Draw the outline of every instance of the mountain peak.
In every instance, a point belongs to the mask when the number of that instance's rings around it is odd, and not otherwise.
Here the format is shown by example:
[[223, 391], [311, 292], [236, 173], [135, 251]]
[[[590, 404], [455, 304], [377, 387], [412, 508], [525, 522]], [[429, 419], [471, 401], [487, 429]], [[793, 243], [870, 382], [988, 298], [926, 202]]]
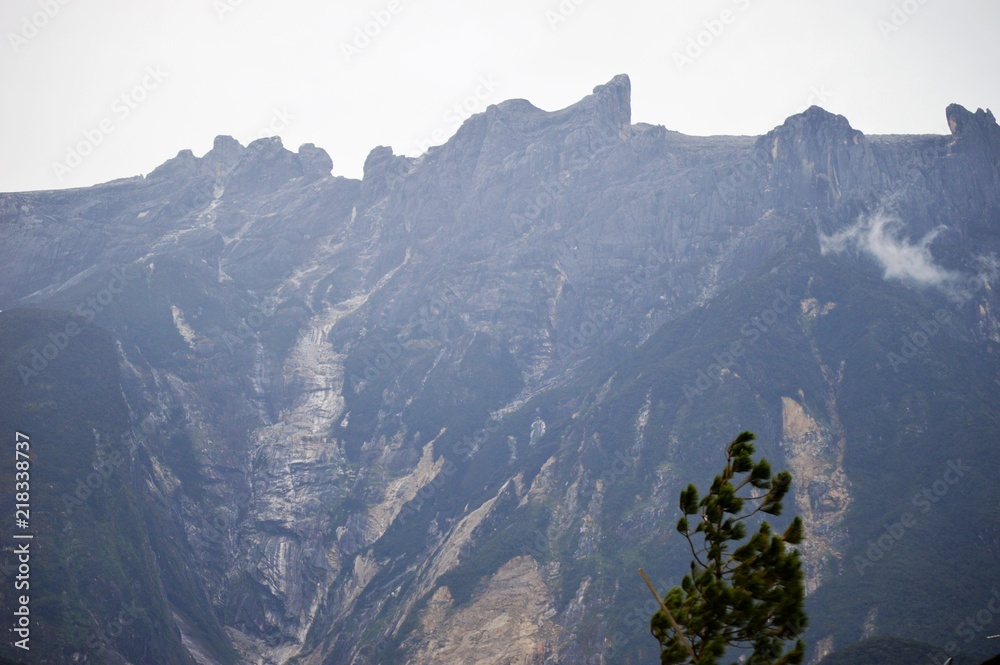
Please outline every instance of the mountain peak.
[[601, 126], [611, 129], [617, 133], [620, 138], [627, 138], [631, 131], [631, 85], [630, 78], [625, 74], [619, 74], [612, 78], [608, 83], [596, 86], [593, 90], [593, 94], [583, 99], [576, 106], [593, 110]]
[[312, 143], [305, 143], [298, 148], [298, 155], [304, 174], [311, 179], [326, 177], [331, 175], [333, 164], [332, 160], [327, 151], [316, 146]]
[[[770, 170], [770, 186], [781, 196], [794, 195], [813, 202], [834, 201], [842, 196], [844, 188], [850, 188], [854, 183], [854, 175], [858, 176], [858, 183], [869, 183], [873, 177], [871, 161], [861, 158], [867, 147], [862, 131], [853, 128], [844, 116], [833, 113], [814, 105], [802, 112], [788, 117], [785, 122], [757, 140], [755, 151], [759, 163], [768, 165]], [[854, 171], [846, 167], [855, 163]]]
[[770, 153], [772, 160], [779, 161], [784, 158], [799, 162], [804, 158], [813, 161], [821, 154], [826, 154], [840, 146], [858, 144], [863, 138], [863, 133], [853, 128], [846, 117], [832, 113], [814, 105], [802, 112], [789, 117], [780, 125], [757, 140], [758, 149], [763, 149]]
[[[444, 145], [431, 149], [432, 160], [442, 159], [456, 165], [472, 155], [475, 168], [482, 168], [489, 163], [510, 165], [510, 155], [530, 149], [535, 168], [547, 159], [559, 160], [574, 154], [590, 154], [601, 147], [617, 143], [631, 136], [631, 84], [628, 76], [620, 73], [605, 84], [596, 86], [591, 94], [568, 106], [554, 111], [546, 111], [523, 99], [511, 99], [488, 106], [485, 112], [475, 114], [465, 120], [454, 135]], [[374, 164], [384, 158], [383, 152], [373, 151], [366, 162], [364, 179], [368, 180], [369, 162], [376, 157]]]
[[245, 149], [243, 145], [237, 140], [231, 136], [225, 135], [218, 135], [214, 140], [212, 149], [203, 156], [203, 161], [218, 172], [224, 172], [229, 170], [236, 162]]
[[630, 77], [626, 74], [618, 74], [607, 83], [596, 86], [592, 90], [593, 95], [599, 99], [611, 102], [617, 107], [630, 116], [631, 88]]
[[847, 118], [841, 115], [832, 113], [817, 105], [813, 105], [802, 112], [788, 117], [783, 123], [772, 131], [768, 136], [776, 133], [792, 136], [816, 135], [830, 139], [846, 139], [852, 142], [861, 137], [863, 133], [853, 128]]
[[978, 109], [974, 114], [961, 105], [952, 103], [946, 109], [946, 116], [952, 137], [951, 149], [954, 153], [964, 155], [968, 158], [977, 161], [982, 160], [984, 166], [992, 168], [992, 172], [985, 170], [981, 185], [1000, 195], [1000, 180], [997, 175], [1000, 170], [1000, 127], [990, 109]]
[[989, 130], [990, 127], [998, 125], [990, 109], [984, 110], [980, 108], [973, 114], [960, 104], [952, 103], [946, 109], [946, 116], [952, 135], [958, 136], [970, 130], [975, 131]]
[[953, 103], [946, 108], [946, 116], [955, 147], [959, 150], [967, 150], [977, 145], [986, 157], [996, 168], [1000, 168], [1000, 129], [994, 116], [990, 110], [977, 109], [975, 113], [969, 111], [961, 105]]
[[409, 159], [405, 156], [395, 155], [391, 147], [385, 146], [377, 146], [371, 150], [364, 163], [361, 191], [362, 200], [373, 201], [382, 196], [388, 191], [391, 183], [398, 179], [399, 174], [407, 171]]

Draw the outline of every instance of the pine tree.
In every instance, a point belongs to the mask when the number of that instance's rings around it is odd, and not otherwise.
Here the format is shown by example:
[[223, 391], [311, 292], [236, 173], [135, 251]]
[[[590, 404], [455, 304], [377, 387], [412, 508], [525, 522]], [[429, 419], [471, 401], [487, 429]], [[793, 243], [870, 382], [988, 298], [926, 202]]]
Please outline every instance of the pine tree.
[[[726, 447], [726, 466], [702, 499], [693, 483], [680, 493], [680, 507], [683, 514], [676, 527], [688, 542], [693, 559], [690, 573], [661, 599], [643, 571], [639, 570], [662, 607], [651, 619], [651, 632], [661, 644], [661, 664], [716, 665], [730, 647], [753, 649], [745, 662], [749, 665], [796, 665], [802, 663], [805, 646], [800, 639], [786, 652], [787, 642], [797, 638], [805, 629], [808, 621], [803, 608], [805, 591], [799, 550], [785, 546], [801, 544], [804, 524], [797, 516], [782, 534], [776, 534], [765, 520], [761, 522], [755, 534], [745, 542], [748, 520], [759, 514], [781, 515], [782, 501], [791, 487], [792, 475], [785, 470], [773, 476], [766, 458], [754, 463], [754, 433], [743, 432]], [[690, 518], [697, 522], [692, 531]]]

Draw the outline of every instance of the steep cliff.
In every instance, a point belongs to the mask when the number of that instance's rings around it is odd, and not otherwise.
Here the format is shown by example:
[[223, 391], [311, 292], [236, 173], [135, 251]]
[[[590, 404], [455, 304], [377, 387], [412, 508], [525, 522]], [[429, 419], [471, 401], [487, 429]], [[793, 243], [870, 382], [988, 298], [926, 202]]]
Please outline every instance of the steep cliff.
[[[983, 544], [993, 532], [998, 360], [995, 284], [1000, 216], [1000, 131], [991, 113], [948, 107], [949, 136], [865, 136], [842, 118], [814, 106], [761, 137], [688, 137], [661, 127], [632, 123], [629, 78], [619, 75], [570, 108], [547, 113], [522, 100], [505, 101], [469, 119], [447, 143], [411, 160], [381, 146], [370, 153], [361, 182], [332, 176], [330, 157], [310, 143], [291, 153], [274, 137], [243, 146], [224, 136], [201, 158], [185, 150], [150, 174], [84, 189], [0, 195], [0, 307], [62, 309], [111, 334], [144, 495], [177, 531], [150, 544], [157, 556], [146, 572], [160, 580], [182, 642], [200, 663], [224, 662], [234, 648], [247, 663], [536, 662], [648, 662], [656, 658], [640, 564], [664, 587], [679, 580], [687, 561], [674, 530], [678, 489], [712, 477], [724, 443], [743, 428], [757, 431], [767, 458], [795, 473], [795, 512], [805, 518], [814, 657], [875, 632], [948, 644], [962, 615], [982, 608], [998, 578], [1000, 551]], [[956, 483], [942, 479], [959, 459], [967, 470]], [[963, 649], [986, 653], [981, 634]], [[894, 528], [909, 513], [916, 526]]]

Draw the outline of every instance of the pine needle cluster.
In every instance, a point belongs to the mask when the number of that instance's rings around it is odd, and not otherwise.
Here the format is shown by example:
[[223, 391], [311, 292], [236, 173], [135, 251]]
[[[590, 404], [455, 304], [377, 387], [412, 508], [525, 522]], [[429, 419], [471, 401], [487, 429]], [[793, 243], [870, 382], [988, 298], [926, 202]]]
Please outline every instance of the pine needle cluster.
[[[661, 600], [661, 609], [651, 619], [651, 632], [661, 644], [661, 664], [716, 665], [731, 647], [752, 650], [744, 662], [748, 665], [799, 665], [804, 659], [805, 645], [798, 637], [808, 625], [804, 607], [805, 589], [800, 554], [795, 547], [803, 541], [803, 523], [797, 516], [781, 534], [775, 533], [770, 524], [759, 517], [781, 515], [783, 500], [791, 488], [792, 476], [787, 470], [772, 476], [770, 464], [764, 459], [754, 462], [754, 433], [743, 432], [726, 447], [726, 467], [714, 480], [708, 493], [702, 498], [693, 483], [680, 493], [681, 518], [675, 528], [687, 540], [692, 556], [689, 574]], [[759, 522], [756, 532], [747, 540], [748, 523]], [[786, 651], [788, 641], [797, 641]]]

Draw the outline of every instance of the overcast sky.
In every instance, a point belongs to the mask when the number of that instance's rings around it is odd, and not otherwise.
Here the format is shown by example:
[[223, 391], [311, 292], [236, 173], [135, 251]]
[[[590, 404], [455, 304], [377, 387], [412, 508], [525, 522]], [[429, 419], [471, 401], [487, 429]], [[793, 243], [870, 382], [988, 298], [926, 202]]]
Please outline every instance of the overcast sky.
[[280, 135], [289, 150], [312, 142], [331, 153], [334, 174], [359, 177], [366, 154], [377, 145], [390, 145], [397, 154], [415, 155], [453, 135], [460, 118], [504, 99], [523, 98], [550, 111], [570, 105], [621, 72], [632, 79], [633, 122], [648, 122], [689, 134], [762, 134], [813, 102], [845, 116], [864, 133], [948, 133], [943, 110], [950, 103], [1000, 110], [1000, 3], [996, 0], [498, 0], [352, 0], [333, 2], [314, 0], [0, 0], [0, 89], [2, 93], [0, 192], [77, 187], [149, 172], [184, 148], [203, 156], [217, 134], [231, 134], [245, 144], [262, 135]]

